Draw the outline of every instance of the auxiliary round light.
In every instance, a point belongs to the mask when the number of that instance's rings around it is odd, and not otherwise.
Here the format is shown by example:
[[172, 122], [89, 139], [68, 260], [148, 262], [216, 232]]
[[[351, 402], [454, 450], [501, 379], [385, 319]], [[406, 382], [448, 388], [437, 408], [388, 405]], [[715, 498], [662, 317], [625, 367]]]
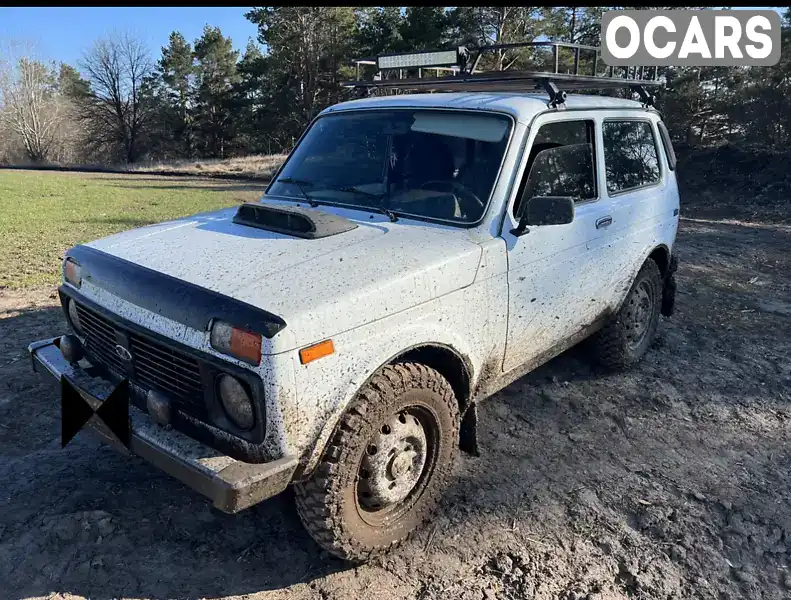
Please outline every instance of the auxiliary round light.
[[62, 335], [59, 341], [59, 348], [65, 360], [71, 364], [78, 362], [84, 355], [82, 344], [76, 336], [70, 334]]

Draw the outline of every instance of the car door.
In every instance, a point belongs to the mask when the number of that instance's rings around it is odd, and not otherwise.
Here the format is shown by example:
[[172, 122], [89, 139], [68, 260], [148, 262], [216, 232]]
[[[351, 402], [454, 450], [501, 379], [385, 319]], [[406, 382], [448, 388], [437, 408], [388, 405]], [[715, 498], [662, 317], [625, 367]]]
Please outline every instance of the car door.
[[659, 152], [659, 141], [653, 120], [648, 115], [622, 114], [606, 114], [600, 120], [601, 134], [600, 171], [603, 171], [603, 195], [608, 206], [611, 220], [601, 241], [602, 265], [608, 272], [601, 275], [607, 279], [607, 304], [614, 310], [628, 291], [644, 257], [664, 238], [660, 231], [670, 214], [664, 201], [666, 184]]
[[[601, 245], [597, 241], [606, 231], [607, 206], [599, 200], [600, 192], [596, 172], [596, 129], [594, 120], [560, 114], [540, 115], [532, 126], [515, 188], [510, 199], [502, 233], [506, 243], [508, 257], [509, 309], [504, 371], [509, 371], [549, 351], [596, 319], [603, 310], [601, 269], [598, 255]], [[526, 195], [534, 191], [539, 195], [576, 195], [575, 217], [572, 223], [561, 225], [531, 226], [521, 235], [515, 232]], [[569, 181], [547, 180], [533, 167], [541, 162], [542, 153], [573, 144], [589, 146], [593, 155], [587, 173], [575, 171], [575, 165], [557, 165], [559, 172], [576, 172], [575, 178]]]

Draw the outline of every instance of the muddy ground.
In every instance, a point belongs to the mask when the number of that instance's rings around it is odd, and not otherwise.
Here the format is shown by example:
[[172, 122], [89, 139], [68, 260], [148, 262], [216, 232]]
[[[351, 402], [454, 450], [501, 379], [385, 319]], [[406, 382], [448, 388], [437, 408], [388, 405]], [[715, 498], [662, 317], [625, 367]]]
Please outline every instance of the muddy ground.
[[660, 323], [657, 341], [641, 365], [627, 374], [606, 374], [590, 369], [580, 348], [573, 349], [494, 397], [480, 409], [482, 457], [463, 457], [436, 519], [397, 552], [372, 564], [353, 569], [323, 554], [302, 530], [288, 494], [233, 517], [221, 514], [195, 493], [137, 459], [125, 459], [84, 433], [61, 450], [58, 395], [33, 375], [24, 349], [28, 342], [61, 332], [63, 323], [52, 290], [0, 293], [0, 598], [225, 598], [504, 599], [707, 598], [719, 600], [791, 598], [791, 255], [791, 225], [760, 226], [684, 220], [678, 237], [679, 291], [676, 315]]

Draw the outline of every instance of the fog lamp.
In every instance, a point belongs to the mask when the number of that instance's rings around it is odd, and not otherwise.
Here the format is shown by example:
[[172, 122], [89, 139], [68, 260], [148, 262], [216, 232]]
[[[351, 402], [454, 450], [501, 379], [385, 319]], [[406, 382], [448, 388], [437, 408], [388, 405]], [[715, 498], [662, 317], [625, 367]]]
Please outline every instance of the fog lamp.
[[151, 389], [147, 394], [146, 399], [146, 406], [149, 414], [154, 421], [163, 426], [170, 424], [172, 414], [171, 403], [165, 396]]
[[70, 363], [76, 363], [84, 356], [82, 343], [80, 341], [75, 335], [68, 334], [61, 337], [59, 341], [59, 348], [64, 358]]

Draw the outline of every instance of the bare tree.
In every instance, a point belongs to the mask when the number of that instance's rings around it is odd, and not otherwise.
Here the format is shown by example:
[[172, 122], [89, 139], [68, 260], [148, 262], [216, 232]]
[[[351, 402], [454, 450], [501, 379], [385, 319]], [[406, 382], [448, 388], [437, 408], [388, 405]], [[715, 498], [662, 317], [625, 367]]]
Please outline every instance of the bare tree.
[[[514, 6], [498, 7], [456, 7], [452, 12], [452, 17], [460, 31], [463, 42], [482, 46], [508, 44], [516, 42], [532, 41], [542, 33], [545, 26], [541, 18], [541, 10], [537, 7]], [[482, 68], [502, 71], [514, 68], [524, 68], [524, 63], [530, 58], [531, 52], [525, 49], [513, 48], [500, 48], [491, 54], [482, 56]]]
[[5, 129], [16, 137], [23, 147], [28, 159], [34, 162], [38, 162], [47, 160], [59, 134], [63, 119], [63, 104], [60, 100], [57, 88], [57, 78], [54, 65], [49, 66], [33, 58], [32, 48], [19, 43], [11, 42], [0, 55], [0, 119]]
[[153, 73], [153, 63], [144, 44], [127, 33], [107, 37], [96, 42], [90, 51], [84, 56], [80, 66], [91, 84], [92, 94], [82, 103], [81, 120], [88, 126], [91, 141], [97, 148], [112, 152], [123, 162], [135, 162], [141, 154], [141, 138], [148, 114], [143, 97], [146, 79]]

